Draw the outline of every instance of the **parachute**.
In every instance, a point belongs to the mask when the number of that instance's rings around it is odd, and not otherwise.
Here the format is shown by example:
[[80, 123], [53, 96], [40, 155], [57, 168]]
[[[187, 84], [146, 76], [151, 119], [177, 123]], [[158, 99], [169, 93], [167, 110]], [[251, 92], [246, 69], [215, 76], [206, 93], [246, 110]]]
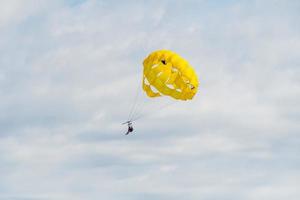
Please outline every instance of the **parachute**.
[[[138, 86], [136, 96], [129, 114], [127, 122], [123, 123], [128, 125], [137, 120], [141, 118], [160, 111], [165, 108], [179, 101], [174, 101], [174, 99], [184, 101], [193, 99], [198, 89], [199, 83], [198, 78], [195, 71], [191, 65], [184, 59], [174, 52], [167, 50], [158, 50], [151, 53], [145, 58], [143, 62], [142, 87], [142, 91], [139, 84]], [[145, 106], [145, 102], [139, 100], [139, 93], [143, 93], [144, 91], [149, 98], [144, 99], [151, 101], [147, 103], [152, 103], [161, 108], [155, 109], [150, 108], [150, 112], [147, 113], [143, 112], [143, 109], [149, 106]], [[171, 100], [165, 105], [159, 105], [158, 100]], [[163, 97], [167, 96], [171, 98], [156, 99], [156, 101], [150, 98]]]
[[144, 66], [143, 73], [143, 90], [146, 92], [147, 96], [153, 98], [163, 96], [168, 96], [174, 99], [181, 100], [190, 100], [194, 97], [197, 92], [199, 84], [197, 76], [192, 66], [184, 59], [174, 52], [167, 50], [158, 50], [153, 52], [144, 60], [143, 65]]

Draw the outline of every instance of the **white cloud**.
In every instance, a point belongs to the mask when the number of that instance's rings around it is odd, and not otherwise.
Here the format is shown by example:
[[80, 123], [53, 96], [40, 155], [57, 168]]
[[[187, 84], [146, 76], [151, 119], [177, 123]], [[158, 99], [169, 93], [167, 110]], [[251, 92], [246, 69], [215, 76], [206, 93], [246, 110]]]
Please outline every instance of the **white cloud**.
[[28, 17], [33, 16], [44, 11], [50, 7], [57, 4], [55, 1], [49, 1], [43, 0], [39, 1], [31, 0], [3, 0], [1, 1], [0, 14], [0, 28], [4, 29], [6, 27], [4, 26], [14, 25], [27, 19]]

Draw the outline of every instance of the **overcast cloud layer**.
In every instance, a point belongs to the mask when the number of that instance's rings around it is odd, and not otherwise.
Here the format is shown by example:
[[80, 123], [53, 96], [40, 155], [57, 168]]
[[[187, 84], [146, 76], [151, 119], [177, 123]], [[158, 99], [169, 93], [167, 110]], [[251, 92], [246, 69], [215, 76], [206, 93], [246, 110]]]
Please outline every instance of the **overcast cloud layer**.
[[[0, 199], [46, 199], [161, 200], [171, 199], [202, 200], [255, 200], [259, 199], [276, 200], [296, 200], [300, 199], [300, 34], [300, 2], [291, 0], [281, 1], [273, 0], [243, 1], [154, 1], [40, 0], [1, 0], [0, 7]], [[148, 53], [158, 49], [170, 49], [180, 54], [194, 66], [200, 80], [199, 92], [193, 101], [176, 103], [160, 111], [142, 118], [135, 123], [135, 133], [125, 137], [126, 127], [120, 124], [126, 120], [135, 97], [137, 87], [141, 82], [142, 61]], [[140, 109], [141, 113], [159, 108], [164, 103], [146, 100], [138, 96], [145, 109]]]

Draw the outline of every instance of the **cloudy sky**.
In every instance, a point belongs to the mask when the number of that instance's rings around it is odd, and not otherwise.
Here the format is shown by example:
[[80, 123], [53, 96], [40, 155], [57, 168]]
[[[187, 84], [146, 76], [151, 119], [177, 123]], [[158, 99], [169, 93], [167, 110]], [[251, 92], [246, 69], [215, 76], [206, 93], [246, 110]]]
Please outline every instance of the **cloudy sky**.
[[[96, 199], [111, 200], [164, 200], [175, 199], [198, 200], [253, 200], [262, 199], [271, 200], [300, 200], [300, 25], [300, 1], [288, 0], [226, 0], [149, 1], [51, 0], [1, 0], [0, 5], [0, 200], [35, 200], [39, 199], [68, 200]], [[164, 100], [149, 101], [140, 90], [142, 66], [143, 59], [153, 50], [170, 49], [178, 53], [193, 65], [200, 79], [199, 92], [192, 102], [177, 102], [163, 109]], [[134, 123], [135, 131], [132, 135], [124, 136], [127, 127], [121, 124], [128, 116], [137, 93], [140, 104], [136, 111], [145, 115]]]

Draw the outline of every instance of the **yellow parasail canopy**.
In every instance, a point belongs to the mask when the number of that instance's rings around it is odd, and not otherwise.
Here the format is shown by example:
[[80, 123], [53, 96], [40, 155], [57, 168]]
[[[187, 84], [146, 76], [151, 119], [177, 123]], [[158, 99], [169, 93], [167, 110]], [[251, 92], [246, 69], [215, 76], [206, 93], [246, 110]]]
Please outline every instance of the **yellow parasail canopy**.
[[182, 100], [191, 100], [197, 92], [199, 84], [197, 76], [194, 69], [188, 62], [177, 54], [169, 50], [160, 50], [152, 52], [144, 61], [143, 64], [144, 68], [143, 73], [143, 89], [148, 96], [152, 98], [162, 96], [169, 96], [175, 99]]

